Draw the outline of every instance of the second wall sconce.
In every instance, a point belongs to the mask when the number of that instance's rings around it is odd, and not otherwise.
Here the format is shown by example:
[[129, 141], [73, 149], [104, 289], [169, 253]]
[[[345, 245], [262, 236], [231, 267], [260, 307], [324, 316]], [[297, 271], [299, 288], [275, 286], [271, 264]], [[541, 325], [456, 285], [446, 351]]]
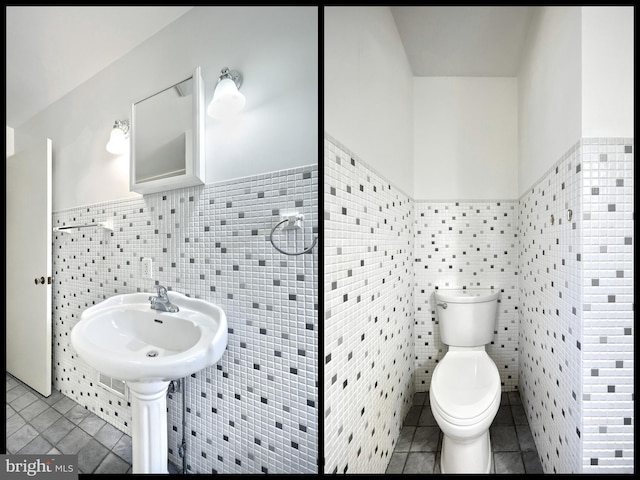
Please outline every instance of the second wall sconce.
[[208, 115], [214, 118], [221, 119], [240, 112], [245, 107], [245, 98], [243, 94], [238, 91], [242, 83], [242, 78], [239, 72], [235, 71], [231, 71], [225, 66], [221, 71], [212, 99], [207, 109]]
[[126, 152], [128, 143], [129, 122], [126, 120], [122, 121], [116, 120], [110, 135], [110, 138], [106, 146], [107, 151], [113, 154], [121, 154]]

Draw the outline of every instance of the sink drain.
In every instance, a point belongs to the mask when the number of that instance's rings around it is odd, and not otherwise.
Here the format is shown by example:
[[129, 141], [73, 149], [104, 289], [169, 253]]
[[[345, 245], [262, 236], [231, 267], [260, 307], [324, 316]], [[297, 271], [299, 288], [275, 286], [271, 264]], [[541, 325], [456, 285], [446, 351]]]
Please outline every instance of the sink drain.
[[148, 357], [154, 357], [158, 356], [158, 352], [154, 350], [147, 352], [146, 355]]

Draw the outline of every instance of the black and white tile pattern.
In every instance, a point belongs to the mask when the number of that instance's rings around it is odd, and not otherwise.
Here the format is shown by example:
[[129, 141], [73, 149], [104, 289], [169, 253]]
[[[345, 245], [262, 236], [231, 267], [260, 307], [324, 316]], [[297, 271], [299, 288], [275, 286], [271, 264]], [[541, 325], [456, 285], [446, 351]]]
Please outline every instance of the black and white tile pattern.
[[590, 473], [632, 473], [634, 469], [634, 277], [633, 261], [634, 253], [634, 139], [608, 138], [582, 140], [582, 166], [584, 187], [582, 192], [583, 274], [583, 371], [583, 471]]
[[[573, 147], [558, 164], [520, 199], [520, 240], [520, 329], [519, 333], [520, 359], [520, 379], [523, 401], [545, 472], [550, 473], [579, 473], [581, 469], [581, 383], [582, 305], [580, 300], [581, 238], [578, 225], [581, 209], [579, 198], [581, 183], [580, 151]], [[568, 220], [568, 210], [572, 210], [572, 220]]]
[[437, 363], [446, 353], [447, 347], [440, 341], [439, 322], [436, 312], [434, 293], [436, 289], [473, 288], [491, 288], [500, 292], [494, 339], [491, 344], [486, 346], [487, 351], [498, 367], [501, 377], [503, 392], [517, 390], [518, 380], [518, 323], [517, 256], [518, 252], [517, 235], [517, 201], [482, 201], [436, 202], [418, 201], [415, 210], [415, 336], [416, 392], [429, 391], [432, 373]]
[[[318, 169], [314, 166], [271, 173], [242, 179], [148, 195], [138, 199], [118, 201], [55, 212], [54, 226], [91, 223], [111, 219], [114, 224], [113, 232], [92, 228], [54, 234], [54, 363], [56, 388], [125, 433], [130, 433], [131, 416], [128, 401], [98, 386], [96, 372], [76, 357], [68, 336], [85, 308], [116, 294], [153, 290], [155, 281], [175, 291], [221, 305], [228, 317], [229, 345], [219, 364], [186, 378], [187, 428], [187, 460], [189, 473], [313, 473], [318, 471], [317, 355], [318, 315], [317, 277], [318, 247], [310, 254], [286, 257], [272, 248], [268, 235], [283, 213], [296, 211], [305, 215], [302, 231], [275, 233], [280, 247], [292, 252], [309, 245], [318, 234]], [[182, 436], [182, 401], [179, 393], [168, 398], [169, 460], [181, 465], [178, 450]], [[153, 259], [154, 280], [141, 279], [141, 260], [145, 256]]]
[[413, 387], [413, 272], [412, 243], [413, 203], [408, 196], [384, 180], [357, 157], [331, 139], [325, 137], [324, 150], [325, 187], [324, 196], [324, 356], [321, 367], [324, 371], [324, 473], [363, 473], [384, 472], [391, 456], [406, 414], [412, 403]]
[[[410, 395], [428, 390], [432, 369], [444, 353], [431, 300], [434, 288], [493, 287], [501, 291], [495, 340], [487, 349], [499, 368], [505, 394], [519, 390], [544, 473], [633, 473], [634, 444], [633, 375], [633, 139], [580, 139], [520, 200], [438, 202], [415, 201], [396, 189], [335, 140], [325, 134], [325, 359], [325, 472], [384, 472], [390, 446], [396, 445]], [[382, 319], [389, 319], [394, 335], [379, 327], [373, 338], [367, 329]], [[406, 206], [407, 213], [395, 213], [390, 207]], [[393, 306], [403, 314], [385, 317]], [[367, 402], [377, 400], [373, 418]], [[414, 365], [406, 365], [407, 351], [414, 357]], [[413, 286], [413, 294], [405, 293], [407, 279]], [[381, 447], [380, 430], [388, 433]], [[364, 355], [363, 364], [350, 363]], [[372, 348], [378, 355], [370, 358]]]
[[634, 441], [633, 374], [633, 139], [605, 139], [581, 139], [520, 200], [520, 351], [520, 380], [523, 401], [544, 469], [545, 473], [633, 473]]

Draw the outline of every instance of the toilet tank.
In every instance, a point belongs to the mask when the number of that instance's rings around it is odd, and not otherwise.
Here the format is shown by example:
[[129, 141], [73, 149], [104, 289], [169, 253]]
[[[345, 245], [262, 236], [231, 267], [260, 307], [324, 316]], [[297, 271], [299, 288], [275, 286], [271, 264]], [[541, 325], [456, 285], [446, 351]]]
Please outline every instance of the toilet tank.
[[496, 322], [497, 304], [499, 291], [488, 289], [437, 289], [435, 293], [437, 315], [439, 320], [440, 336], [442, 342], [450, 346], [469, 347], [486, 345], [492, 341]]

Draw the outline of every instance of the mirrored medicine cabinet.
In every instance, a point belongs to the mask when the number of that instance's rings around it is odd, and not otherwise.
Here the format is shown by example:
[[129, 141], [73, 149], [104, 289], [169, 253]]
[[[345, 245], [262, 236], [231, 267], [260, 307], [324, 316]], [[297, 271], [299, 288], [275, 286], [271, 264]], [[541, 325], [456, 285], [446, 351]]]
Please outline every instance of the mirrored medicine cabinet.
[[163, 90], [154, 93], [132, 104], [131, 152], [130, 165], [130, 190], [143, 194], [158, 192], [189, 186], [204, 184], [205, 179], [204, 128], [204, 87], [201, 75], [201, 70], [198, 66], [191, 74], [178, 79]]

